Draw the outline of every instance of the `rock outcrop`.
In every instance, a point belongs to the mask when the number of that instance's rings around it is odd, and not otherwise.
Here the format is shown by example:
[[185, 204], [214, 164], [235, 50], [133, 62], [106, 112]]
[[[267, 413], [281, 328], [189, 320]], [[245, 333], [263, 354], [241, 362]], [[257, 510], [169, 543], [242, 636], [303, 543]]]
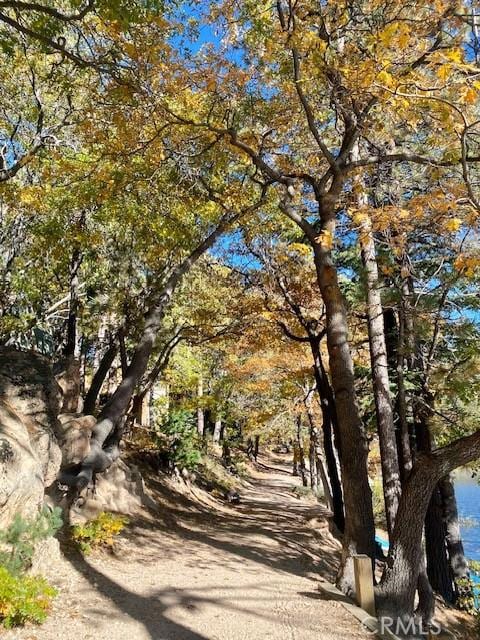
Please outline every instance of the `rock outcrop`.
[[93, 519], [103, 511], [108, 511], [125, 514], [133, 514], [143, 506], [153, 506], [150, 499], [146, 494], [142, 475], [133, 465], [129, 466], [119, 458], [104, 472], [96, 476], [94, 487], [84, 490], [80, 498], [72, 507], [70, 511], [70, 520], [72, 524]]
[[43, 465], [32, 445], [29, 431], [25, 422], [6, 401], [0, 401], [0, 529], [6, 528], [11, 522], [17, 513], [26, 518], [34, 517], [43, 503], [44, 493], [44, 484]]
[[56, 478], [61, 462], [61, 452], [57, 443], [56, 434], [58, 423], [57, 419], [62, 399], [62, 391], [53, 376], [49, 361], [41, 355], [31, 352], [24, 352], [8, 347], [0, 348], [0, 396], [18, 416], [28, 430], [31, 447], [40, 461], [45, 486], [49, 486]]
[[[95, 417], [71, 413], [59, 413], [65, 405], [61, 389], [54, 376], [50, 361], [37, 353], [20, 351], [8, 347], [0, 349], [0, 528], [7, 527], [17, 512], [27, 518], [33, 517], [46, 499], [52, 505], [65, 506], [65, 494], [55, 481], [60, 469], [80, 463], [89, 452], [91, 432], [96, 422]], [[108, 470], [96, 477], [95, 486], [84, 491], [71, 510], [70, 516], [71, 522], [89, 520], [103, 510], [130, 514], [148, 502], [141, 474], [134, 467], [130, 467], [118, 459]]]
[[26, 516], [34, 515], [43, 501], [44, 488], [52, 484], [55, 480], [59, 471], [62, 457], [56, 436], [58, 424], [57, 418], [61, 400], [61, 391], [53, 376], [48, 360], [41, 355], [30, 352], [22, 352], [10, 347], [0, 348], [0, 527], [8, 526], [16, 512]]

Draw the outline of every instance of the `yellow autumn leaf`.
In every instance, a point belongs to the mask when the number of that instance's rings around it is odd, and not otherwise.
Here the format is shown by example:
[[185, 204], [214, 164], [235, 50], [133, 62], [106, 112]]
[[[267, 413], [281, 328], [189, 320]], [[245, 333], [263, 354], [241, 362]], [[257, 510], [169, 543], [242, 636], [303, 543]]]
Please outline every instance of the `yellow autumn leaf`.
[[391, 44], [398, 32], [398, 23], [392, 22], [379, 33], [378, 38], [382, 44], [388, 46]]
[[439, 79], [445, 81], [449, 78], [452, 72], [452, 65], [450, 64], [444, 64], [440, 66], [437, 69], [436, 73]]
[[445, 54], [445, 57], [455, 63], [462, 63], [463, 61], [463, 54], [461, 49], [457, 48], [449, 51]]
[[476, 270], [480, 265], [480, 259], [476, 257], [472, 256], [468, 256], [461, 254], [454, 260], [454, 266], [457, 270], [462, 272], [467, 277], [474, 277]]
[[19, 198], [20, 202], [25, 205], [32, 205], [37, 202], [38, 198], [38, 194], [37, 194], [33, 191], [27, 188], [27, 189], [21, 192]]
[[462, 223], [461, 219], [454, 217], [455, 218], [451, 218], [446, 222], [445, 227], [449, 232], [454, 232], [458, 231]]
[[333, 246], [333, 236], [330, 231], [325, 229], [321, 233], [320, 235], [315, 238], [315, 240], [323, 249], [327, 250], [331, 250]]
[[470, 87], [465, 92], [462, 97], [463, 101], [468, 104], [473, 104], [477, 101], [479, 93], [474, 88]]
[[289, 245], [289, 249], [298, 253], [302, 255], [308, 255], [310, 254], [310, 250], [308, 246], [304, 244], [300, 243], [291, 243], [293, 244]]
[[362, 211], [355, 211], [352, 216], [352, 220], [355, 225], [360, 225], [368, 218], [368, 214]]
[[390, 87], [394, 84], [392, 76], [386, 70], [382, 70], [378, 75], [377, 78], [378, 82], [385, 86]]

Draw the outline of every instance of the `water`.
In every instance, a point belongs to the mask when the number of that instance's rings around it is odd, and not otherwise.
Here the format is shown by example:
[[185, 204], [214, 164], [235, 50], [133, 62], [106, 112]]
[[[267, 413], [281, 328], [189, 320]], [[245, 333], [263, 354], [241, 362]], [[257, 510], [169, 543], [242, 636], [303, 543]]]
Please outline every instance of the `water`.
[[[466, 471], [460, 471], [455, 476], [455, 488], [458, 510], [461, 521], [461, 530], [466, 559], [480, 561], [480, 485], [477, 478], [472, 478], [470, 473]], [[477, 605], [480, 609], [480, 575], [471, 574], [472, 579], [476, 584]], [[377, 536], [377, 540], [381, 545], [384, 551], [388, 553], [388, 541]]]
[[[473, 560], [480, 561], [480, 486], [477, 478], [472, 478], [468, 472], [458, 472], [455, 478], [455, 487], [458, 510], [461, 521], [461, 531], [466, 557]], [[476, 584], [477, 606], [480, 607], [480, 576], [472, 573], [472, 579]]]
[[457, 474], [455, 481], [455, 487], [458, 509], [461, 520], [461, 529], [465, 552], [466, 557], [475, 560], [480, 561], [480, 486], [477, 479], [473, 478], [466, 472], [462, 472]]

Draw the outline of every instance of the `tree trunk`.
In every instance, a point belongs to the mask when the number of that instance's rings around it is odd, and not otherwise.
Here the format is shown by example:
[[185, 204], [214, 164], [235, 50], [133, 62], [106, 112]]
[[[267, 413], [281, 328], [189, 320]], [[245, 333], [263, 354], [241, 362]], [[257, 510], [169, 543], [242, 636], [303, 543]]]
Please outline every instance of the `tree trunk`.
[[128, 362], [126, 346], [125, 341], [125, 336], [124, 332], [123, 327], [120, 327], [118, 334], [119, 349], [120, 361], [121, 365], [122, 377], [125, 376], [126, 372], [128, 368]]
[[228, 467], [231, 463], [231, 454], [229, 445], [224, 428], [224, 437], [222, 445], [222, 458], [223, 464]]
[[362, 261], [366, 276], [367, 302], [367, 320], [370, 348], [373, 387], [376, 411], [377, 427], [379, 440], [387, 529], [390, 535], [393, 528], [401, 492], [400, 475], [394, 421], [394, 415], [391, 397], [384, 324], [383, 310], [381, 298], [375, 245], [370, 218], [365, 214], [360, 224], [360, 240]]
[[[445, 538], [446, 532], [443, 519], [443, 512], [439, 490], [437, 486], [432, 492], [425, 519], [425, 542], [427, 574], [433, 590], [441, 595], [448, 602], [453, 602], [453, 589], [448, 562]], [[429, 392], [424, 387], [421, 394], [425, 399], [424, 403], [417, 402], [415, 406], [415, 428], [418, 452], [429, 453], [434, 449], [428, 420], [431, 416], [431, 409], [430, 405], [433, 401]]]
[[407, 311], [406, 303], [404, 296], [406, 292], [404, 287], [399, 309], [399, 322], [398, 339], [397, 362], [396, 373], [397, 371], [397, 406], [399, 418], [399, 437], [400, 445], [399, 449], [401, 464], [400, 466], [402, 481], [407, 477], [413, 465], [412, 448], [413, 417], [412, 412], [412, 403], [410, 395], [407, 393], [405, 381], [405, 372], [408, 359], [406, 354], [408, 347], [408, 342], [406, 338], [406, 334], [408, 330], [408, 322], [406, 317]]
[[79, 283], [78, 272], [82, 262], [83, 255], [79, 248], [75, 248], [72, 253], [70, 265], [69, 304], [67, 323], [67, 333], [64, 354], [67, 358], [76, 358], [79, 354], [79, 348], [77, 336], [77, 322], [79, 302], [79, 290], [78, 292]]
[[197, 400], [198, 404], [197, 409], [197, 431], [200, 437], [204, 437], [205, 425], [205, 416], [204, 409], [202, 405], [203, 393], [203, 378], [200, 373], [197, 384]]
[[426, 567], [426, 558], [422, 549], [421, 556], [421, 561], [419, 570], [419, 574], [417, 582], [418, 602], [416, 613], [417, 618], [418, 617], [427, 624], [432, 620], [435, 612], [435, 596], [428, 577]]
[[253, 453], [255, 461], [257, 461], [259, 453], [260, 437], [259, 435], [255, 435], [254, 438], [254, 451]]
[[373, 561], [375, 554], [375, 530], [371, 490], [368, 475], [368, 437], [360, 416], [356, 396], [353, 362], [349, 345], [347, 315], [331, 250], [331, 241], [335, 236], [335, 209], [343, 184], [343, 177], [339, 174], [333, 176], [328, 192], [324, 194], [316, 193], [321, 223], [321, 233], [299, 214], [288, 198], [279, 202], [281, 211], [297, 224], [306, 235], [311, 243], [320, 291], [325, 308], [327, 340], [330, 369], [340, 436], [340, 455], [345, 511], [345, 527], [341, 563], [337, 580], [338, 586], [346, 593], [354, 593], [353, 554], [367, 554]]
[[[310, 474], [315, 473], [315, 480], [310, 484], [318, 488], [321, 484], [324, 492], [324, 496], [328, 507], [332, 512], [333, 516], [333, 520], [338, 528], [335, 519], [334, 503], [331, 489], [325, 468], [322, 451], [320, 444], [319, 431], [316, 426], [310, 398], [307, 398], [305, 402], [310, 429], [310, 459], [311, 463]], [[341, 513], [343, 521], [343, 508]], [[312, 463], [313, 456], [313, 465]]]
[[454, 599], [456, 604], [461, 608], [467, 606], [473, 600], [473, 591], [470, 579], [468, 563], [465, 557], [459, 522], [457, 505], [454, 484], [449, 474], [440, 480], [438, 487], [442, 501], [443, 517], [446, 533], [445, 537], [448, 554], [450, 572], [454, 583]]
[[315, 444], [312, 432], [310, 429], [309, 442], [309, 468], [310, 486], [313, 491], [316, 491], [317, 487], [317, 478], [316, 459], [316, 455]]
[[308, 486], [306, 470], [304, 449], [303, 445], [302, 430], [302, 424], [301, 417], [300, 413], [297, 417], [296, 426], [296, 440], [298, 452], [298, 470], [304, 487]]
[[318, 337], [310, 338], [310, 345], [314, 362], [314, 374], [322, 412], [323, 443], [332, 497], [333, 520], [338, 530], [343, 533], [345, 529], [345, 522], [343, 493], [335, 450], [336, 443], [340, 459], [339, 438], [334, 438], [334, 434], [339, 432], [333, 393], [323, 363], [320, 350], [320, 341]]
[[398, 313], [399, 322], [397, 323], [394, 308], [384, 308], [383, 313], [388, 364], [390, 369], [393, 373], [393, 380], [398, 388], [394, 406], [394, 420], [400, 478], [401, 485], [408, 475], [413, 463], [410, 440], [413, 429], [413, 418], [411, 410], [411, 400], [407, 399], [405, 380], [405, 367], [407, 361], [405, 357], [405, 322], [399, 305]]
[[213, 437], [213, 442], [217, 443], [220, 441], [222, 429], [222, 421], [221, 419], [218, 415], [215, 420], [214, 426]]
[[[314, 243], [314, 255], [319, 285], [326, 312], [327, 344], [340, 438], [341, 453], [340, 458], [345, 509], [345, 526], [342, 557], [337, 583], [345, 593], [354, 593], [353, 554], [366, 554], [373, 559], [375, 551], [375, 531], [373, 515], [372, 496], [368, 476], [368, 441], [365, 429], [360, 418], [356, 397], [353, 363], [349, 347], [347, 317], [336, 270], [332, 262], [330, 251], [325, 251], [319, 243]], [[326, 225], [324, 229], [334, 236], [334, 228], [330, 229], [330, 225]]]
[[[141, 413], [144, 400], [146, 395], [151, 392], [160, 375], [164, 372], [170, 360], [172, 354], [175, 348], [182, 339], [180, 335], [181, 331], [179, 330], [174, 335], [162, 348], [154, 365], [149, 373], [141, 390], [134, 396], [132, 406], [131, 412], [137, 421], [140, 422], [139, 418]], [[153, 416], [149, 416], [149, 423]]]
[[[76, 413], [78, 410], [81, 390], [80, 369], [80, 344], [77, 327], [79, 304], [79, 283], [78, 272], [83, 259], [83, 255], [79, 248], [75, 247], [72, 253], [69, 270], [69, 304], [64, 352], [65, 358], [61, 365], [64, 371], [61, 377], [63, 390], [63, 401], [61, 411], [65, 413]], [[83, 225], [83, 213], [75, 224]]]
[[88, 391], [85, 397], [84, 402], [83, 413], [89, 415], [94, 414], [98, 397], [104, 382], [117, 353], [118, 348], [116, 342], [111, 342], [101, 359], [93, 377]]
[[430, 502], [428, 506], [425, 521], [425, 538], [427, 565], [427, 573], [432, 589], [439, 594], [449, 603], [453, 603], [454, 599], [453, 585], [448, 560], [446, 544], [446, 532], [443, 517], [442, 501], [440, 491], [438, 486], [434, 488]]
[[[405, 367], [409, 360], [406, 356], [406, 329], [408, 328], [403, 311], [404, 305], [402, 300], [399, 309], [399, 322], [398, 327], [393, 309], [384, 310], [384, 322], [388, 362], [396, 372], [397, 394], [395, 409], [398, 417], [397, 442], [399, 457], [401, 482], [403, 486], [411, 470], [413, 462], [411, 447], [411, 433], [413, 429], [413, 416], [410, 398], [408, 402], [409, 409], [407, 415], [407, 397], [404, 382], [404, 375]], [[433, 618], [435, 607], [434, 594], [427, 575], [425, 555], [422, 550], [421, 563], [417, 585], [418, 599], [417, 615], [427, 622]]]
[[433, 492], [440, 479], [452, 472], [456, 468], [465, 465], [480, 457], [480, 430], [473, 434], [460, 439], [429, 454], [419, 454], [408, 478], [404, 486], [390, 543], [390, 550], [382, 579], [377, 591], [377, 599], [378, 609], [381, 615], [400, 619], [407, 623], [413, 615], [416, 587], [422, 565], [422, 532], [428, 506]]

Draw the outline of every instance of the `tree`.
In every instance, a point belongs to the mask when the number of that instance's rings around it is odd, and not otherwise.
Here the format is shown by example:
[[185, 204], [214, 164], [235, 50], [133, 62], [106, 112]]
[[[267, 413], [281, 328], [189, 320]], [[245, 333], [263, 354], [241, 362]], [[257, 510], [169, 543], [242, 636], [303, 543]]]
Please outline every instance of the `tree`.
[[[346, 512], [343, 570], [340, 582], [346, 590], [352, 589], [351, 553], [366, 552], [373, 557], [373, 521], [366, 466], [368, 445], [357, 407], [351, 354], [348, 345], [348, 325], [332, 251], [337, 216], [352, 174], [363, 168], [406, 162], [440, 169], [458, 166], [463, 149], [464, 166], [475, 160], [467, 151], [464, 141], [469, 124], [459, 118], [477, 98], [461, 48], [465, 33], [447, 4], [419, 3], [415, 12], [422, 19], [412, 28], [407, 7], [392, 1], [380, 13], [370, 3], [328, 3], [313, 10], [309, 2], [287, 5], [279, 1], [271, 11], [263, 11], [247, 2], [241, 9], [235, 2], [226, 2], [213, 12], [225, 19], [225, 26], [242, 24], [242, 44], [246, 65], [235, 60], [229, 64], [230, 74], [223, 83], [216, 77], [202, 81], [212, 85], [210, 105], [193, 118], [172, 103], [170, 113], [180, 126], [202, 127], [235, 148], [271, 181], [279, 186], [279, 204], [284, 214], [298, 224], [311, 243], [325, 307], [330, 366], [342, 438], [352, 443], [352, 449], [341, 453]], [[431, 139], [416, 136], [417, 124], [436, 133], [434, 153], [429, 150]], [[361, 158], [352, 161], [351, 150], [358, 143]], [[258, 88], [265, 82], [269, 88], [267, 95]], [[197, 73], [206, 74], [200, 59]], [[443, 127], [440, 133], [436, 124], [440, 118]], [[451, 150], [452, 132], [457, 143]], [[312, 225], [309, 218], [314, 215], [318, 223]], [[405, 52], [398, 61], [398, 50]], [[290, 105], [286, 119], [285, 104]], [[230, 99], [235, 81], [234, 98]]]

